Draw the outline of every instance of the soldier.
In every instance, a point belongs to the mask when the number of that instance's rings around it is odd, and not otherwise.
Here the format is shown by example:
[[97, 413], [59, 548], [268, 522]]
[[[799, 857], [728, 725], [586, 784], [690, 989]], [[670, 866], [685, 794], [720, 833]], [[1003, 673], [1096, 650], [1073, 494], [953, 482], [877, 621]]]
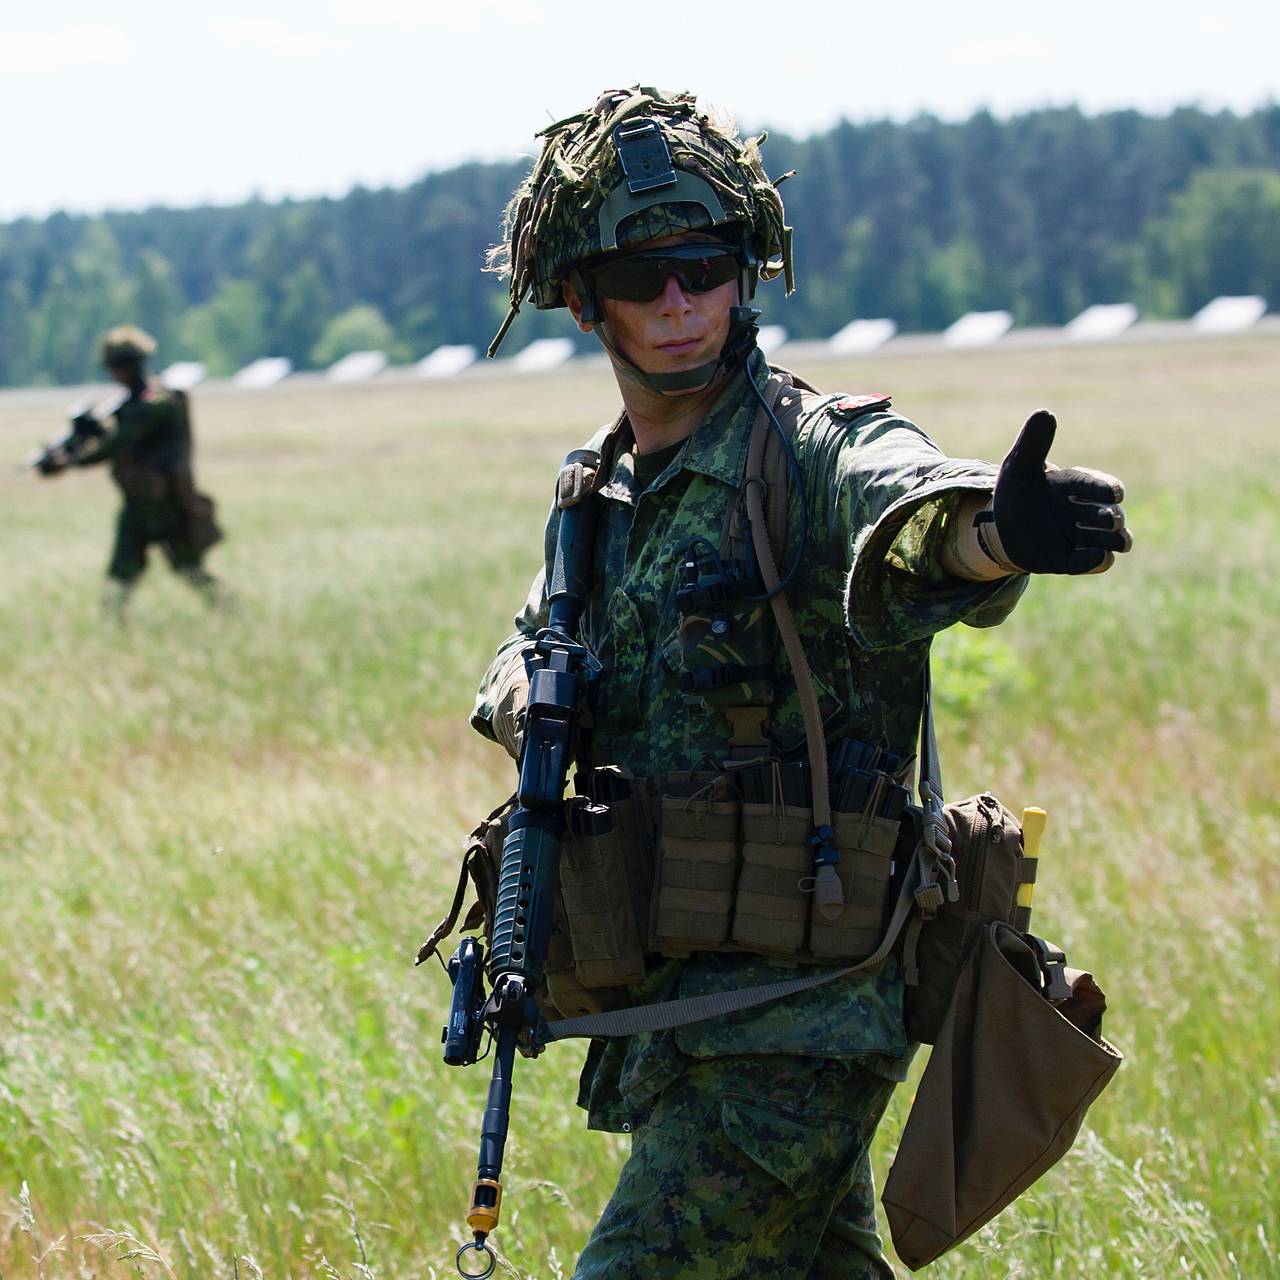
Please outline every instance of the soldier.
[[83, 414], [76, 424], [90, 426], [79, 438], [97, 439], [78, 451], [56, 450], [41, 461], [41, 471], [52, 476], [71, 466], [86, 467], [110, 461], [113, 477], [123, 496], [104, 594], [104, 612], [121, 619], [130, 593], [146, 568], [148, 547], [159, 544], [175, 572], [214, 607], [227, 602], [220, 582], [202, 566], [205, 552], [221, 539], [212, 500], [195, 489], [192, 467], [192, 442], [187, 394], [168, 389], [146, 375], [145, 363], [157, 348], [153, 338], [134, 326], [118, 326], [102, 338], [99, 350], [102, 365], [128, 393], [114, 413], [114, 429], [109, 431]]
[[[807, 758], [804, 710], [792, 665], [776, 635], [742, 519], [749, 438], [758, 416], [768, 413], [787, 446], [784, 535], [774, 549], [818, 697], [826, 744], [864, 743], [906, 781], [920, 728], [923, 676], [932, 635], [957, 622], [993, 626], [1009, 614], [1033, 573], [1101, 573], [1130, 545], [1114, 477], [1045, 463], [1055, 423], [1043, 410], [1029, 419], [1002, 465], [948, 458], [883, 396], [820, 395], [771, 370], [754, 341], [756, 281], [791, 275], [791, 234], [757, 145], [690, 95], [639, 88], [608, 92], [583, 113], [545, 129], [542, 154], [508, 206], [504, 241], [491, 264], [510, 274], [511, 310], [494, 350], [526, 296], [541, 310], [565, 305], [582, 331], [595, 333], [613, 363], [623, 410], [589, 445], [602, 453], [594, 585], [580, 634], [604, 668], [593, 686], [587, 766], [618, 765], [657, 795], [684, 771], [726, 769], [754, 756], [780, 768]], [[844, 978], [787, 999], [668, 1031], [592, 1043], [579, 1095], [591, 1128], [632, 1133], [632, 1153], [574, 1272], [578, 1280], [715, 1280], [746, 1276], [892, 1277], [877, 1229], [869, 1150], [879, 1119], [912, 1054], [903, 1029], [903, 972], [892, 955], [878, 973]], [[628, 993], [636, 1003], [746, 988], [793, 977], [815, 961], [812, 951], [716, 941], [670, 949], [651, 925], [645, 979]], [[527, 684], [521, 655], [547, 616], [546, 567], [481, 684], [472, 726], [518, 754]], [[664, 883], [662, 902], [706, 911], [708, 894]], [[545, 554], [554, 548], [558, 512], [552, 507]]]

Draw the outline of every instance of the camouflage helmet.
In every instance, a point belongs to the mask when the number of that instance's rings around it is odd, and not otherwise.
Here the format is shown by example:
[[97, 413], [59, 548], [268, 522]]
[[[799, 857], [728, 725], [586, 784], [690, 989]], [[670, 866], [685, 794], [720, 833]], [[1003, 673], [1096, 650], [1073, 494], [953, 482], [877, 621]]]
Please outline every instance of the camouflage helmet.
[[493, 356], [527, 296], [542, 310], [564, 306], [562, 284], [571, 278], [575, 264], [656, 237], [690, 230], [718, 230], [736, 235], [751, 263], [744, 302], [754, 288], [757, 276], [765, 281], [784, 274], [788, 293], [793, 289], [791, 234], [776, 187], [789, 173], [772, 183], [763, 169], [759, 148], [766, 135], [742, 141], [732, 120], [687, 93], [668, 94], [650, 87], [606, 91], [589, 110], [541, 129], [542, 149], [528, 176], [516, 189], [505, 211], [503, 242], [490, 251], [489, 268], [509, 278], [510, 310], [488, 353]]
[[111, 329], [100, 339], [99, 350], [100, 363], [107, 368], [142, 362], [154, 354], [157, 345], [154, 339], [140, 328], [130, 325], [121, 325]]

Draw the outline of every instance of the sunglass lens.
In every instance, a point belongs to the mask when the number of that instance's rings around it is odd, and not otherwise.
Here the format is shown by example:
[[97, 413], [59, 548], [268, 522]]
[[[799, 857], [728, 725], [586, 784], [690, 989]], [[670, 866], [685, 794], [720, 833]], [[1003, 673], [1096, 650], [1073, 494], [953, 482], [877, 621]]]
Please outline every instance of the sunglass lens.
[[737, 255], [731, 252], [718, 252], [695, 256], [639, 255], [603, 264], [592, 273], [592, 284], [601, 295], [616, 300], [640, 302], [652, 301], [660, 295], [668, 277], [674, 275], [685, 289], [693, 293], [703, 293], [736, 279], [738, 272]]

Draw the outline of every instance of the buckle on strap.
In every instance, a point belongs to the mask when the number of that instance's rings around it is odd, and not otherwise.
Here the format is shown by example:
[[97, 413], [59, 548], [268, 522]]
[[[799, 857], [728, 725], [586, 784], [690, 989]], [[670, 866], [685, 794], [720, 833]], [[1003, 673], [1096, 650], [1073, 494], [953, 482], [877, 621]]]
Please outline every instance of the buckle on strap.
[[945, 896], [942, 887], [934, 881], [916, 888], [913, 896], [917, 906], [925, 919], [931, 919], [944, 904]]
[[1037, 936], [1026, 934], [1025, 939], [1033, 948], [1043, 978], [1042, 995], [1052, 1003], [1070, 998], [1073, 994], [1073, 990], [1066, 978], [1066, 954], [1058, 947]]
[[591, 489], [594, 484], [597, 473], [595, 468], [588, 468], [580, 461], [575, 461], [562, 468], [557, 481], [556, 504], [558, 509], [562, 510], [577, 504]]
[[736, 684], [748, 684], [767, 675], [769, 669], [762, 665], [749, 666], [731, 663], [726, 663], [718, 666], [681, 673], [678, 679], [678, 686], [683, 692], [692, 693], [717, 690]]

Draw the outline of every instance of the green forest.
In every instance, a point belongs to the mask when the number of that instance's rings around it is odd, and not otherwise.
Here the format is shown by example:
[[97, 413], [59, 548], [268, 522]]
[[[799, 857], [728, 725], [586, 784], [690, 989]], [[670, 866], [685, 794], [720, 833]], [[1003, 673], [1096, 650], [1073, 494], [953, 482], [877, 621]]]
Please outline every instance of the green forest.
[[[1062, 324], [1090, 304], [1132, 300], [1148, 316], [1186, 316], [1218, 294], [1258, 293], [1280, 304], [1280, 103], [1244, 115], [1183, 107], [1161, 118], [1127, 110], [1091, 116], [1072, 108], [1043, 109], [1001, 120], [983, 111], [960, 123], [922, 116], [907, 122], [844, 123], [804, 140], [773, 134], [763, 149], [770, 172], [798, 171], [782, 190], [796, 236], [797, 294], [785, 301], [777, 284], [762, 293], [767, 319], [799, 338], [826, 337], [856, 316], [893, 318], [903, 331], [934, 331], [972, 309], [1008, 308], [1020, 324]], [[93, 375], [93, 338], [111, 324], [131, 319], [157, 335], [163, 361], [197, 358], [224, 375], [262, 354], [287, 356], [300, 368], [322, 367], [350, 351], [376, 347], [400, 361], [421, 357], [443, 343], [487, 344], [505, 309], [504, 287], [481, 271], [482, 255], [498, 234], [502, 207], [528, 160], [458, 166], [401, 189], [356, 189], [341, 197], [27, 219], [0, 225], [0, 384], [72, 383]], [[511, 351], [534, 337], [573, 332], [562, 312], [540, 315], [529, 308], [512, 336]]]

